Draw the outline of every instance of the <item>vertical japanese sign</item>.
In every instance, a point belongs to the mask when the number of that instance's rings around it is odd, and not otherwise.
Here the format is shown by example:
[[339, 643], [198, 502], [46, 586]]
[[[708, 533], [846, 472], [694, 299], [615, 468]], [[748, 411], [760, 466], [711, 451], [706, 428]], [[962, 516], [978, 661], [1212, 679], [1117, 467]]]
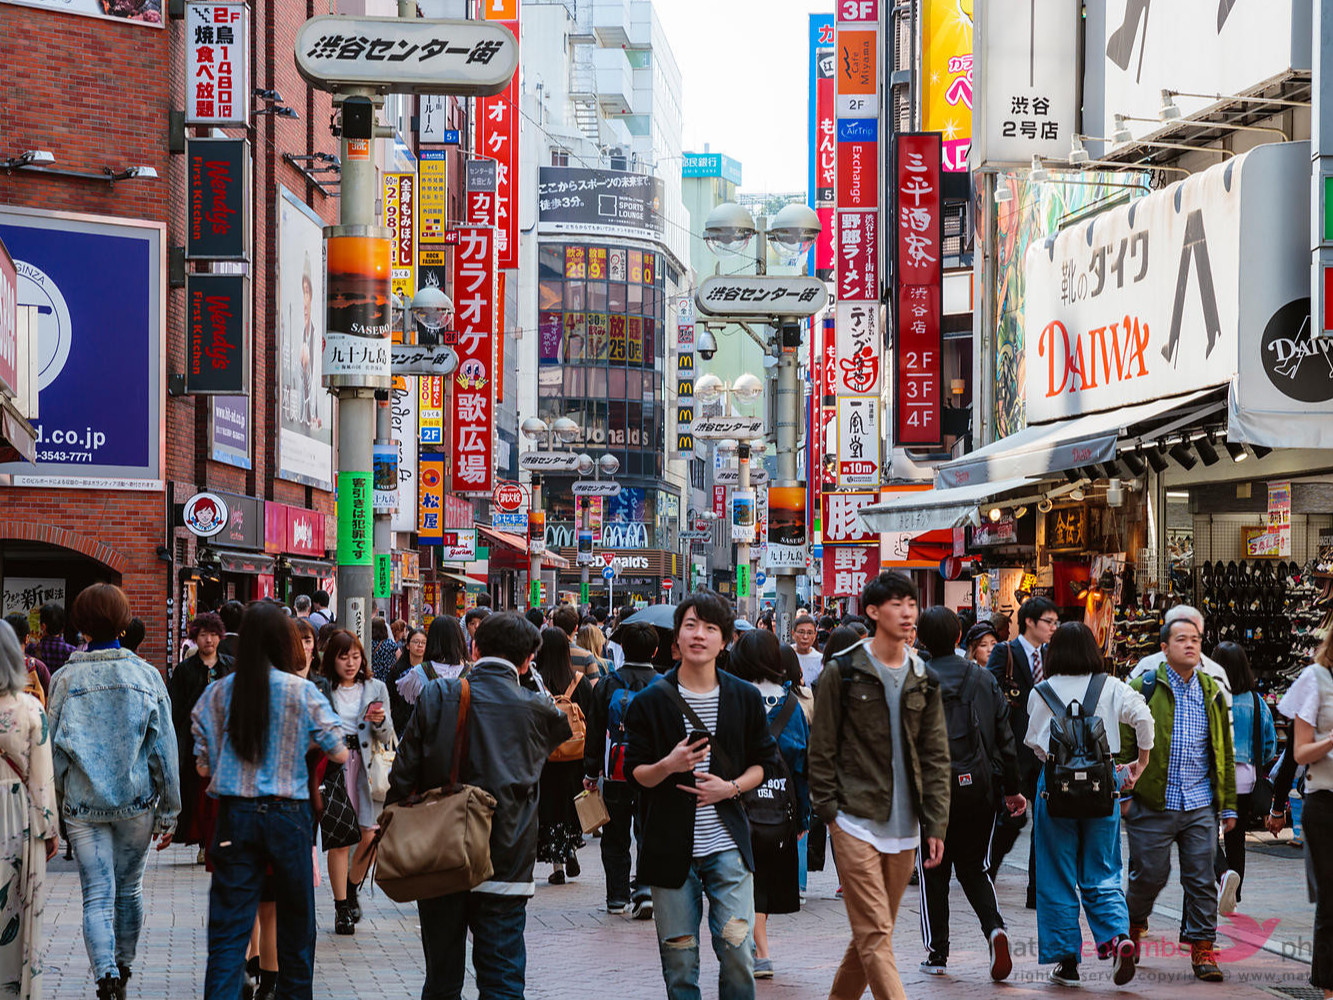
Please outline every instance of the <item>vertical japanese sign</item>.
[[836, 60], [834, 22], [832, 16], [825, 14], [810, 14], [809, 19], [809, 129], [808, 134], [809, 168], [808, 191], [809, 203], [819, 217], [822, 232], [810, 252], [809, 273], [834, 267], [834, 229], [836, 145], [835, 94]]
[[420, 545], [441, 545], [443, 536], [444, 480], [444, 457], [437, 454], [421, 454], [419, 461], [417, 531]]
[[823, 561], [823, 587], [822, 592], [824, 597], [859, 597], [870, 580], [879, 575], [880, 556], [878, 543], [866, 545], [846, 545], [833, 547], [825, 555]]
[[419, 225], [419, 242], [424, 243], [443, 243], [447, 226], [447, 205], [448, 199], [447, 176], [447, 151], [442, 149], [422, 149], [419, 154], [419, 183], [417, 205]]
[[896, 141], [894, 185], [896, 208], [895, 246], [896, 372], [894, 443], [906, 447], [933, 447], [943, 445], [942, 394], [941, 140], [938, 134], [898, 134]]
[[419, 425], [419, 441], [421, 445], [443, 445], [444, 376], [419, 376], [418, 381], [419, 401], [418, 405]]
[[415, 241], [416, 176], [409, 172], [393, 172], [383, 174], [383, 206], [385, 227], [390, 231], [391, 249], [392, 286], [393, 293], [409, 303], [415, 291], [416, 246]]
[[416, 528], [418, 465], [418, 429], [419, 391], [417, 382], [425, 380], [407, 376], [394, 376], [390, 396], [391, 406], [391, 436], [398, 444], [398, 480], [399, 502], [391, 524], [392, 531], [413, 532]]
[[942, 166], [945, 171], [967, 172], [972, 127], [973, 59], [973, 3], [960, 3], [955, 0], [926, 0], [922, 33], [922, 129], [942, 135]]
[[243, 2], [186, 2], [186, 124], [196, 126], [245, 126], [249, 125], [251, 103], [248, 6]]
[[352, 566], [371, 565], [373, 561], [371, 485], [372, 479], [370, 472], [353, 471], [349, 472], [339, 472], [337, 476], [337, 562], [339, 566]]
[[497, 163], [492, 160], [468, 160], [466, 164], [466, 222], [471, 225], [485, 226], [496, 224]]
[[880, 480], [880, 398], [876, 396], [837, 396], [837, 481], [839, 486], [876, 486]]
[[454, 374], [451, 415], [452, 493], [491, 493], [493, 487], [494, 385], [493, 375], [496, 253], [496, 230], [483, 227], [464, 227], [459, 229], [459, 239], [454, 251], [453, 287], [455, 295], [458, 366]]
[[694, 330], [694, 314], [692, 297], [687, 296], [682, 301], [677, 318], [677, 377], [676, 451], [681, 457], [690, 458], [694, 452], [694, 438], [691, 427], [694, 419], [694, 381], [695, 377]]
[[[495, 241], [497, 254], [496, 267], [502, 269], [518, 267], [518, 246], [517, 211], [518, 189], [513, 177], [518, 163], [519, 127], [519, 76], [516, 72], [507, 89], [497, 96], [476, 98], [476, 127], [474, 148], [478, 155], [496, 160], [495, 223], [497, 230]], [[484, 0], [484, 17], [501, 23], [512, 32], [516, 40], [520, 38], [520, 0]]]

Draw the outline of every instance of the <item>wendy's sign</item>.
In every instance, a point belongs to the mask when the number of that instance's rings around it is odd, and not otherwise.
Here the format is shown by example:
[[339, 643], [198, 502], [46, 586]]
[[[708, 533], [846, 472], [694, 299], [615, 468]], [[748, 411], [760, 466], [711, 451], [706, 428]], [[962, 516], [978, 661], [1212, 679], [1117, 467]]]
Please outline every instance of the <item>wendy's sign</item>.
[[186, 259], [207, 260], [247, 260], [249, 256], [249, 174], [250, 154], [248, 141], [241, 139], [213, 138], [187, 139], [187, 164], [188, 194], [186, 237]]
[[242, 275], [220, 274], [190, 274], [187, 278], [187, 298], [186, 393], [242, 395], [248, 391], [248, 345], [249, 335], [248, 278]]

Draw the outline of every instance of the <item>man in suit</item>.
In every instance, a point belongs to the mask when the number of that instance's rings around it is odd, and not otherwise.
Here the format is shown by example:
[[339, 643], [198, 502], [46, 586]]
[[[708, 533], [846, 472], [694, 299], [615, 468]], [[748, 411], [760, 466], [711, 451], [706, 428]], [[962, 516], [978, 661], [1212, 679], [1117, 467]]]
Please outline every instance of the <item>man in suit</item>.
[[[1043, 661], [1048, 643], [1060, 621], [1056, 606], [1047, 598], [1033, 596], [1020, 605], [1017, 618], [1019, 635], [1016, 639], [994, 645], [987, 667], [997, 680], [1010, 705], [1009, 717], [1018, 753], [1018, 762], [1022, 792], [1029, 802], [1034, 800], [1040, 765], [1034, 753], [1024, 742], [1028, 726], [1028, 699], [1034, 685], [1044, 679]], [[991, 877], [995, 876], [1004, 858], [1012, 848], [1025, 821], [1023, 817], [1005, 817], [996, 829], [991, 856]], [[1027, 908], [1035, 910], [1035, 883], [1030, 851], [1028, 870]]]

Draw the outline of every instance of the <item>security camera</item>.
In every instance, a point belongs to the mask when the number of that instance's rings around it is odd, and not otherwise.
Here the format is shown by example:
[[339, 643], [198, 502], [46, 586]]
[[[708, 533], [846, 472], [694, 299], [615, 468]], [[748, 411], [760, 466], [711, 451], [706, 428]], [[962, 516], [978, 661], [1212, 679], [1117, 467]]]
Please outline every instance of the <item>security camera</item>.
[[708, 327], [704, 326], [696, 333], [696, 350], [702, 359], [711, 361], [717, 350], [717, 339]]

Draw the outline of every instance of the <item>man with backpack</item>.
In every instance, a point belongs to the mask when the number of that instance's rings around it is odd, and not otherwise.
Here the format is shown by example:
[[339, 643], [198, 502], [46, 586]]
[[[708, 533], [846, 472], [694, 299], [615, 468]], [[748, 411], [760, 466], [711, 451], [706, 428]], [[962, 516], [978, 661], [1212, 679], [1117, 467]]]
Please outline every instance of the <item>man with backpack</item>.
[[625, 663], [595, 688], [592, 712], [588, 722], [584, 756], [584, 788], [595, 790], [601, 777], [601, 795], [611, 820], [602, 828], [601, 855], [606, 878], [606, 912], [619, 915], [630, 909], [634, 919], [651, 920], [653, 911], [650, 889], [640, 884], [637, 873], [631, 878], [630, 849], [632, 828], [636, 845], [642, 850], [642, 834], [637, 817], [637, 796], [625, 773], [625, 753], [629, 742], [624, 719], [635, 696], [658, 677], [652, 662], [658, 643], [656, 628], [643, 622], [622, 626], [615, 635], [625, 654]]
[[808, 758], [811, 806], [828, 827], [853, 936], [831, 986], [830, 1000], [859, 1000], [868, 985], [875, 1000], [905, 999], [891, 940], [901, 900], [909, 882], [918, 845], [926, 852], [922, 868], [933, 869], [943, 860], [952, 779], [947, 732], [938, 679], [907, 644], [917, 618], [917, 590], [910, 578], [888, 571], [867, 583], [860, 604], [875, 627], [872, 636], [831, 658], [819, 678]]
[[[1190, 946], [1194, 976], [1202, 981], [1222, 982], [1216, 951], [1218, 885], [1214, 878], [1214, 858], [1219, 820], [1227, 832], [1233, 828], [1237, 818], [1233, 737], [1228, 706], [1220, 685], [1200, 668], [1202, 633], [1191, 619], [1178, 619], [1162, 627], [1160, 639], [1166, 663], [1130, 683], [1144, 698], [1153, 717], [1156, 747], [1169, 747], [1169, 752], [1155, 753], [1135, 784], [1126, 819], [1130, 852], [1130, 874], [1127, 899], [1131, 938], [1137, 944], [1148, 929], [1148, 916], [1170, 873], [1170, 846], [1177, 844], [1184, 901], [1179, 941]], [[1132, 732], [1126, 732], [1121, 758], [1136, 752]]]
[[934, 869], [918, 870], [927, 958], [919, 966], [924, 973], [939, 975], [946, 973], [949, 950], [949, 888], [951, 868], [956, 875], [989, 943], [991, 979], [1002, 982], [1013, 968], [1008, 939], [993, 884], [988, 875], [989, 851], [1000, 805], [1013, 816], [1023, 815], [1027, 803], [1019, 791], [1017, 756], [1009, 719], [1009, 707], [992, 674], [954, 652], [961, 637], [961, 622], [948, 607], [933, 607], [920, 614], [918, 637], [932, 656], [930, 668], [938, 676], [948, 732], [951, 764], [950, 812], [942, 860]]

